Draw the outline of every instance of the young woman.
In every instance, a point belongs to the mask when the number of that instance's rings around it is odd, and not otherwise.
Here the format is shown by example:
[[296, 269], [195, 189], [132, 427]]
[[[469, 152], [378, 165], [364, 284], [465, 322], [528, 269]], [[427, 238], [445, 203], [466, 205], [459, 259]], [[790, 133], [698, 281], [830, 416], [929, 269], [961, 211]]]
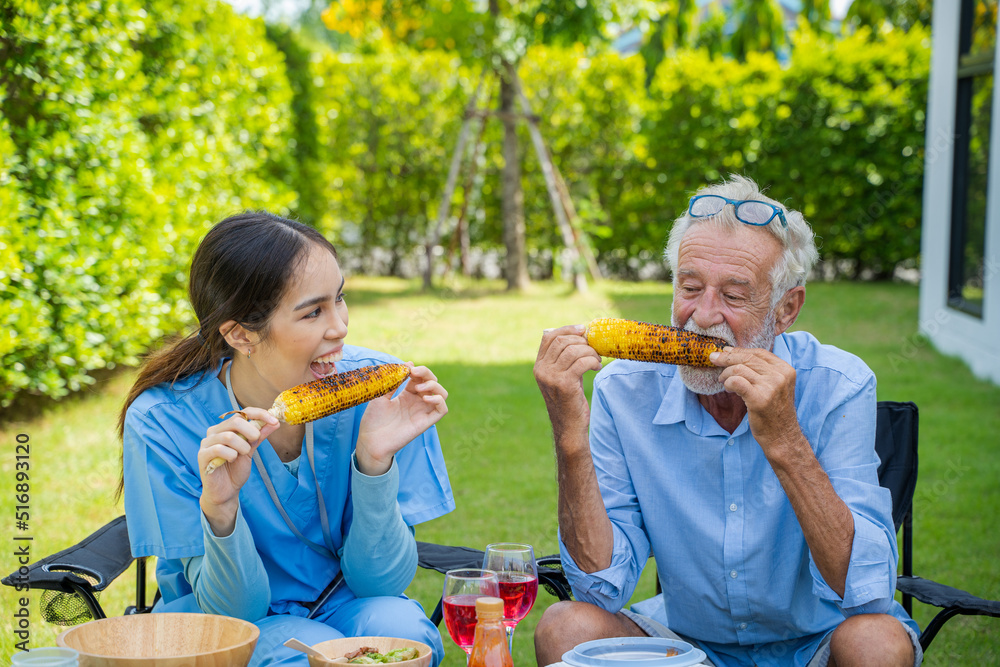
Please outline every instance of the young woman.
[[[155, 610], [219, 613], [252, 621], [262, 630], [251, 665], [306, 664], [305, 655], [282, 646], [291, 636], [310, 644], [343, 636], [386, 635], [420, 640], [433, 648], [435, 666], [444, 655], [440, 635], [418, 603], [402, 595], [416, 571], [416, 546], [411, 526], [452, 511], [454, 503], [434, 424], [447, 412], [447, 393], [427, 367], [412, 367], [409, 380], [397, 393], [304, 425], [279, 424], [266, 410], [282, 390], [332, 374], [397, 360], [385, 354], [344, 343], [349, 326], [343, 279], [334, 247], [311, 227], [265, 213], [249, 213], [225, 219], [208, 232], [192, 259], [189, 292], [200, 330], [151, 358], [141, 370], [119, 420], [123, 446], [123, 492], [133, 555], [157, 557], [157, 579], [162, 598]], [[344, 580], [326, 599], [319, 598], [341, 572]], [[209, 474], [205, 466], [219, 456], [228, 462]]]

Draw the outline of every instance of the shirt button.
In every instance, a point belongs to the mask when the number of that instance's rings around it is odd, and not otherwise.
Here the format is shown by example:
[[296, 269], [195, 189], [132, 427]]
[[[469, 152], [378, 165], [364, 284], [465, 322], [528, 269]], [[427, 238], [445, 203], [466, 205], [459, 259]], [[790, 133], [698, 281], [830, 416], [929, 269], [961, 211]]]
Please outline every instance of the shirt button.
[[729, 506], [730, 511], [734, 511], [734, 513], [737, 509], [737, 505], [734, 503]]
[[730, 573], [730, 577], [734, 579], [738, 578], [738, 574], [736, 570], [732, 570]]
[[729, 439], [727, 444], [730, 446], [734, 445], [734, 441], [733, 439]]
[[745, 630], [748, 626], [748, 624], [744, 622], [740, 624], [740, 628], [741, 630]]

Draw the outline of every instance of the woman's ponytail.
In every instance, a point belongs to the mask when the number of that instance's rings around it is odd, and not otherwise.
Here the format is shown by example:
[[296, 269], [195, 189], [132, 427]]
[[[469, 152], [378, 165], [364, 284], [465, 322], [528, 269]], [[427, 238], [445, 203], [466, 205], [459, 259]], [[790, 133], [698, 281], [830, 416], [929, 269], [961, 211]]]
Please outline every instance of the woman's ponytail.
[[147, 357], [139, 371], [138, 376], [127, 397], [118, 419], [118, 437], [123, 438], [125, 417], [129, 407], [140, 394], [156, 385], [163, 383], [173, 383], [187, 376], [213, 368], [226, 353], [225, 349], [213, 350], [206, 340], [198, 333], [174, 340], [165, 347]]

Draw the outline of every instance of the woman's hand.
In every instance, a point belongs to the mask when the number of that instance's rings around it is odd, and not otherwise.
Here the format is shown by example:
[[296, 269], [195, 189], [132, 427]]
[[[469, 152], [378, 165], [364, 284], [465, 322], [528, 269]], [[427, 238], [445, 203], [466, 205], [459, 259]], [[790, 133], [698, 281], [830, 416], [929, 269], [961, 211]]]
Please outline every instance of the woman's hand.
[[[201, 508], [217, 537], [229, 536], [234, 528], [240, 490], [249, 477], [252, 463], [252, 453], [260, 443], [278, 428], [279, 421], [266, 410], [259, 408], [245, 408], [220, 423], [208, 428], [198, 454], [198, 464], [203, 487], [200, 502]], [[208, 463], [217, 456], [225, 459], [227, 463], [210, 474], [204, 473]], [[252, 421], [264, 422], [259, 429]]]
[[437, 381], [436, 376], [425, 366], [416, 367], [410, 362], [406, 362], [411, 369], [409, 381], [397, 397], [390, 399], [388, 395], [375, 399], [368, 404], [360, 425], [356, 454], [359, 471], [372, 477], [383, 474], [391, 467], [393, 456], [408, 443], [442, 418], [448, 411], [446, 400], [448, 393]]

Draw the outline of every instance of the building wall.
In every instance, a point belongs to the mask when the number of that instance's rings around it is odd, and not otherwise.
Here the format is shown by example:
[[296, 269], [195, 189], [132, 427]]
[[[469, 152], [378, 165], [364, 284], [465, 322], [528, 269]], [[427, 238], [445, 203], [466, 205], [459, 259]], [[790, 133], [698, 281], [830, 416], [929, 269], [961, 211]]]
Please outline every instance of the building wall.
[[940, 352], [962, 358], [976, 375], [1000, 384], [1000, 79], [1000, 69], [995, 69], [993, 111], [990, 134], [991, 140], [987, 210], [983, 315], [982, 320], [947, 306], [947, 292], [952, 193], [953, 158], [958, 57], [959, 12], [934, 11], [932, 57], [926, 147], [922, 230], [920, 306], [920, 329]]

